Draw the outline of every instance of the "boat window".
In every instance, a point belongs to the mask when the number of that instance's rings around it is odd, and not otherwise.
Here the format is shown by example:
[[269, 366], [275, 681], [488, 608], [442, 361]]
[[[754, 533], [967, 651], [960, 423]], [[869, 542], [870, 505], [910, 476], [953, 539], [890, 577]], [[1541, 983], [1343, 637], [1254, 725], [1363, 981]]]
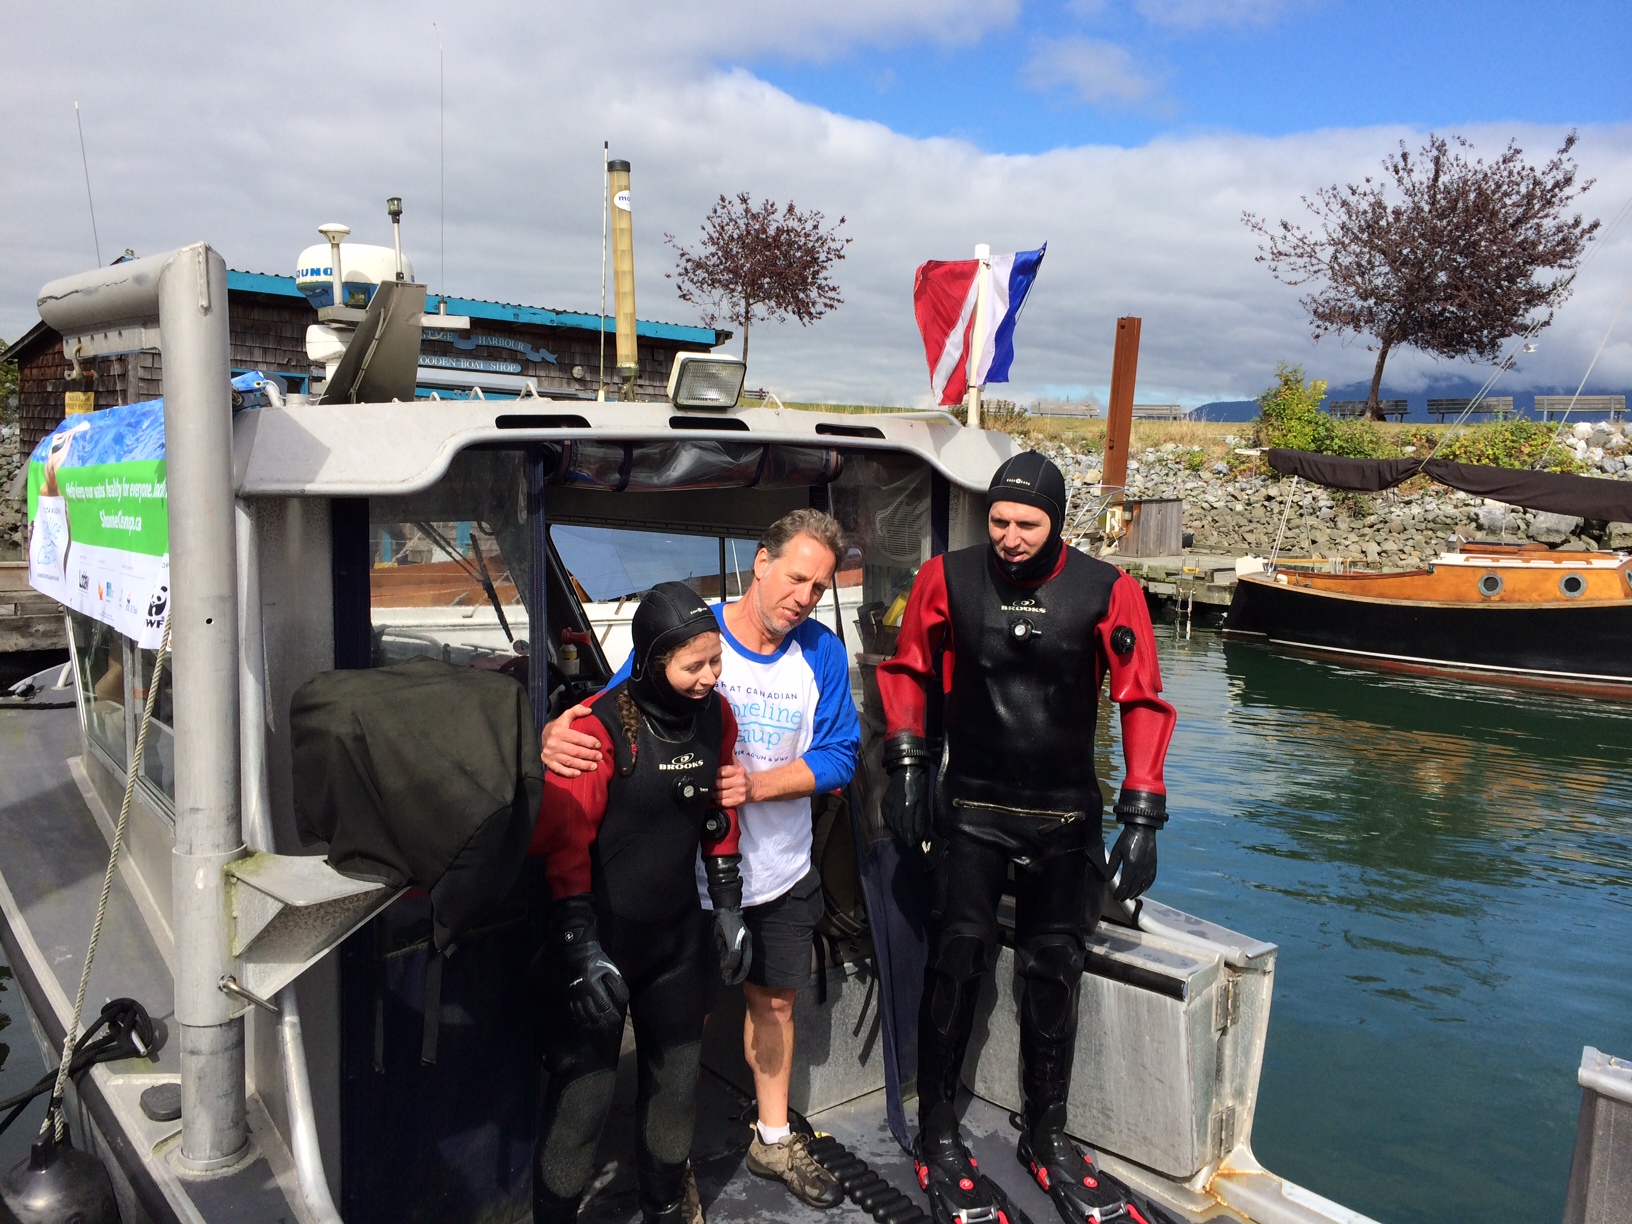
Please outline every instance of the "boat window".
[[626, 659], [631, 648], [631, 623], [641, 595], [663, 581], [682, 581], [711, 603], [739, 598], [751, 580], [759, 543], [754, 540], [705, 534], [688, 534], [555, 523], [550, 530], [551, 541], [564, 566], [609, 666], [615, 669]]
[[[159, 690], [142, 762], [142, 779], [173, 804], [175, 793], [175, 781], [172, 682], [173, 657], [168, 657], [159, 682]], [[139, 723], [148, 695], [148, 682], [153, 673], [157, 651], [132, 649], [136, 666], [132, 679], [130, 708], [139, 733]]]
[[[882, 712], [866, 710], [867, 677], [878, 662], [892, 654], [902, 612], [918, 569], [930, 552], [930, 475], [927, 466], [912, 457], [884, 452], [847, 454], [841, 476], [828, 487], [831, 511], [845, 529], [851, 544], [851, 555], [841, 567], [836, 588], [851, 667], [852, 690], [859, 708], [882, 721]], [[831, 612], [833, 594], [824, 603], [823, 623], [835, 624]]]
[[1493, 573], [1486, 573], [1478, 580], [1478, 588], [1481, 594], [1487, 596], [1495, 596], [1501, 592], [1504, 584], [1501, 576]]
[[1576, 574], [1567, 574], [1561, 578], [1559, 585], [1561, 592], [1567, 597], [1573, 598], [1578, 597], [1584, 592], [1586, 583], [1582, 575]]
[[428, 655], [458, 665], [501, 667], [525, 652], [530, 622], [526, 602], [530, 549], [523, 484], [525, 466], [520, 452], [476, 450], [458, 454], [444, 477], [428, 489], [409, 496], [371, 499], [369, 535], [372, 662], [378, 667]]
[[116, 767], [123, 769], [128, 759], [127, 747], [125, 639], [109, 626], [78, 613], [70, 613], [77, 674], [82, 695], [86, 731], [91, 741], [105, 753]]

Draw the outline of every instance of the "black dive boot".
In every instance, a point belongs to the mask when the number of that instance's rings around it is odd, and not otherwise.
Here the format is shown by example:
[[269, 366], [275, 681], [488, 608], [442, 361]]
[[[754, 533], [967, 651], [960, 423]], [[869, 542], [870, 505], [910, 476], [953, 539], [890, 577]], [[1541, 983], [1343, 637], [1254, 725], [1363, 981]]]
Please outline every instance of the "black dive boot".
[[641, 1153], [637, 1164], [638, 1194], [643, 1224], [700, 1224], [700, 1208], [697, 1213], [699, 1222], [688, 1221], [685, 1181], [688, 1165], [684, 1162], [673, 1164], [659, 1162], [646, 1153]]
[[1069, 1224], [1156, 1224], [1142, 1213], [1119, 1183], [1103, 1174], [1091, 1156], [1064, 1133], [1065, 1106], [1059, 1103], [1044, 1110], [1034, 1125], [1022, 1129], [1016, 1154], [1021, 1164], [1026, 1166], [1040, 1187], [1048, 1193], [1061, 1217]]
[[534, 1224], [574, 1224], [578, 1216], [582, 1198], [581, 1194], [565, 1197], [556, 1195], [543, 1185], [535, 1168], [533, 1180], [532, 1197], [533, 1210], [531, 1218]]
[[1029, 1217], [1013, 1206], [1001, 1187], [979, 1171], [977, 1163], [959, 1136], [956, 1118], [946, 1107], [936, 1107], [925, 1120], [914, 1148], [914, 1167], [920, 1185], [929, 1198], [932, 1224], [1031, 1224]]

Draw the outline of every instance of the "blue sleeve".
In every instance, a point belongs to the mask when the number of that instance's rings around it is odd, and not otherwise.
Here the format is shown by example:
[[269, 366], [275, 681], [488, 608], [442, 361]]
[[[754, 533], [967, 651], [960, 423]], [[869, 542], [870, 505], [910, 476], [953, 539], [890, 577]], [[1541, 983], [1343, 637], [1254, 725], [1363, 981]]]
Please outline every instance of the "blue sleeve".
[[860, 740], [859, 720], [851, 692], [845, 648], [835, 634], [814, 622], [806, 622], [812, 631], [800, 643], [818, 685], [818, 699], [811, 744], [802, 758], [814, 775], [817, 793], [824, 793], [842, 787], [851, 780], [857, 764]]

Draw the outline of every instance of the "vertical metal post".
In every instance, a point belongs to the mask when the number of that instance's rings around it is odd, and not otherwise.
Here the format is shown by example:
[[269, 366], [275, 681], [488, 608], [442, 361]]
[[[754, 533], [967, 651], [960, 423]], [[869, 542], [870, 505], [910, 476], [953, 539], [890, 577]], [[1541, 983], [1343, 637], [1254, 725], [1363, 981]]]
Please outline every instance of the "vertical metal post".
[[531, 566], [529, 572], [529, 661], [528, 665], [529, 693], [536, 731], [541, 733], [549, 715], [548, 706], [550, 645], [547, 602], [549, 553], [548, 525], [545, 513], [546, 503], [545, 493], [548, 470], [546, 449], [534, 446], [528, 450], [526, 459]]
[[983, 357], [984, 341], [990, 307], [990, 245], [982, 243], [975, 246], [975, 257], [978, 262], [976, 305], [971, 329], [967, 366], [968, 393], [966, 403], [968, 428], [982, 429], [981, 383], [979, 368]]
[[223, 259], [205, 244], [194, 244], [171, 255], [159, 277], [171, 565], [171, 624], [175, 705], [175, 833], [173, 873], [173, 925], [178, 949], [175, 1004], [181, 1062], [182, 1106], [181, 1164], [195, 1171], [221, 1167], [236, 1160], [246, 1146], [244, 1027], [240, 1006], [217, 988], [221, 976], [231, 972], [223, 867], [245, 853], [240, 817], [238, 621], [226, 271]]
[[1132, 414], [1142, 320], [1137, 317], [1124, 317], [1117, 320], [1109, 398], [1106, 441], [1104, 453], [1102, 484], [1110, 491], [1110, 506], [1122, 505], [1131, 435]]

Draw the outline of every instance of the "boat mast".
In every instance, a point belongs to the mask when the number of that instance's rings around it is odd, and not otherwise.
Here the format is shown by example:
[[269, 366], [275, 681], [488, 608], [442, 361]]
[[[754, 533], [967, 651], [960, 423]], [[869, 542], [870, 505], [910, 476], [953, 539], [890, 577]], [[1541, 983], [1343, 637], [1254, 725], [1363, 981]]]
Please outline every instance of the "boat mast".
[[240, 1158], [247, 1144], [243, 1004], [218, 988], [233, 969], [223, 867], [245, 854], [240, 817], [237, 606], [227, 283], [224, 259], [201, 242], [166, 254], [131, 261], [52, 282], [42, 289], [37, 306], [43, 321], [63, 335], [66, 350], [93, 355], [157, 348], [162, 352], [170, 561], [170, 620], [173, 651], [175, 782], [172, 917], [176, 952], [175, 1007], [181, 1064], [182, 1116], [180, 1164], [195, 1173], [226, 1166]]

